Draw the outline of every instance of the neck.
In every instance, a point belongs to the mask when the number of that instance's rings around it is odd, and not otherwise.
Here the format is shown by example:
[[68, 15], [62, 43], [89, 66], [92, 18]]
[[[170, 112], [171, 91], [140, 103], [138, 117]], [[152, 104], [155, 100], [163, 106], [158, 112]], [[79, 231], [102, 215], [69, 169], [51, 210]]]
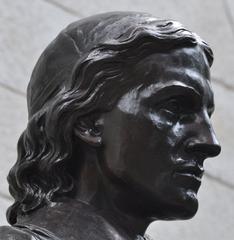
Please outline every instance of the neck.
[[139, 212], [139, 207], [134, 205], [137, 195], [135, 198], [130, 194], [128, 189], [125, 189], [124, 184], [119, 183], [111, 180], [111, 179], [100, 166], [95, 149], [88, 149], [84, 152], [89, 153], [84, 156], [84, 163], [77, 179], [77, 188], [76, 201], [80, 201], [85, 203], [93, 207], [98, 210], [98, 212], [106, 221], [112, 225], [117, 232], [121, 235], [127, 235], [129, 239], [137, 239], [137, 236], [143, 236], [147, 228], [151, 221], [145, 217], [142, 217], [142, 214], [138, 214]]
[[[71, 198], [66, 198], [60, 199], [58, 203], [43, 207], [27, 215], [18, 218], [17, 224], [32, 224], [47, 229], [62, 239], [69, 239], [73, 238], [86, 239], [89, 237], [90, 231], [86, 231], [86, 225], [95, 232], [97, 231], [101, 234], [95, 239], [122, 240], [138, 240], [142, 239], [147, 228], [151, 221], [147, 218], [142, 216], [139, 210], [144, 211], [144, 205], [136, 206], [137, 197], [130, 193], [128, 189], [121, 184], [113, 181], [101, 169], [98, 163], [96, 152], [92, 149], [87, 149], [85, 156], [82, 155], [83, 163], [79, 173], [75, 174], [75, 183], [77, 191], [75, 197]], [[66, 228], [58, 227], [59, 226], [66, 226]]]

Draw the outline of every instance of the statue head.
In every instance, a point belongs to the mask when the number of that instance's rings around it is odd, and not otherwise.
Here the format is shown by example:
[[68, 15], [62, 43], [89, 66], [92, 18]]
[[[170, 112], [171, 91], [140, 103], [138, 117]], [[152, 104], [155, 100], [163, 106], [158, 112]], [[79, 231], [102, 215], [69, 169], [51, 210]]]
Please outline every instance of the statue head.
[[[28, 110], [29, 116], [27, 128], [22, 134], [18, 143], [18, 158], [8, 177], [10, 192], [16, 201], [8, 210], [8, 221], [13, 225], [18, 215], [27, 214], [43, 206], [56, 202], [62, 197], [72, 198], [76, 193], [78, 185], [74, 181], [82, 170], [85, 155], [94, 154], [101, 173], [129, 199], [133, 202], [133, 208], [150, 218], [169, 219], [183, 219], [192, 217], [197, 210], [197, 192], [200, 186], [203, 169], [203, 162], [206, 158], [218, 155], [220, 148], [211, 125], [210, 117], [214, 109], [213, 94], [210, 84], [210, 74], [209, 69], [212, 65], [213, 57], [210, 47], [197, 35], [187, 30], [179, 22], [157, 19], [147, 14], [130, 12], [118, 12], [98, 15], [72, 23], [60, 33], [41, 55], [33, 71], [27, 92]], [[117, 204], [121, 204], [122, 199]]]

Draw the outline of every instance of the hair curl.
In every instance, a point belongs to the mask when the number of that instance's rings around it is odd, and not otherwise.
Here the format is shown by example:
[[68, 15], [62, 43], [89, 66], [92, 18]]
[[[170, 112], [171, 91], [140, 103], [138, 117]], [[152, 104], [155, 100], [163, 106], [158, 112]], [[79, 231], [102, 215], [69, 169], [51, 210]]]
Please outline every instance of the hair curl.
[[[199, 45], [203, 50], [211, 67], [213, 59], [212, 52], [208, 45], [195, 34], [187, 30], [177, 22], [165, 20], [158, 20], [145, 14], [123, 13], [121, 14], [97, 15], [95, 19], [102, 19], [102, 27], [99, 22], [95, 25], [95, 29], [100, 28], [99, 35], [108, 35], [108, 27], [117, 28], [115, 37], [111, 36], [103, 38], [94, 37], [95, 30], [89, 32], [87, 28], [94, 19], [89, 18], [74, 23], [61, 32], [52, 44], [45, 50], [35, 68], [28, 89], [28, 97], [29, 119], [27, 127], [18, 140], [18, 158], [16, 163], [10, 171], [8, 178], [10, 192], [16, 201], [8, 210], [7, 215], [9, 224], [15, 224], [18, 215], [26, 214], [46, 204], [56, 201], [56, 197], [66, 195], [74, 191], [74, 183], [72, 175], [69, 169], [75, 149], [74, 148], [73, 127], [78, 118], [97, 112], [110, 111], [121, 96], [117, 96], [114, 90], [116, 88], [125, 90], [136, 84], [131, 78], [126, 78], [129, 67], [136, 63], [141, 59], [153, 53], [169, 51], [176, 48]], [[51, 61], [56, 61], [55, 65], [61, 60], [48, 57], [52, 50], [56, 50], [56, 43], [61, 43], [61, 46], [69, 56], [68, 44], [72, 45], [71, 51], [79, 51], [79, 55], [75, 56], [73, 66], [65, 67], [64, 63], [58, 66], [62, 72], [64, 67], [67, 72], [64, 76], [52, 68], [48, 70], [56, 75], [58, 80], [52, 80], [52, 76], [45, 84], [45, 76], [40, 76], [42, 67], [48, 66]], [[85, 51], [81, 49], [81, 45], [85, 46], [85, 40], [92, 38], [91, 48]], [[127, 29], [125, 19], [129, 16], [136, 19], [142, 18], [141, 22], [134, 22], [128, 21]], [[110, 84], [113, 91], [110, 92], [106, 90]], [[65, 38], [67, 39], [66, 45], [62, 44]], [[125, 30], [121, 29], [121, 24], [125, 26]], [[64, 53], [60, 55], [64, 57]]]

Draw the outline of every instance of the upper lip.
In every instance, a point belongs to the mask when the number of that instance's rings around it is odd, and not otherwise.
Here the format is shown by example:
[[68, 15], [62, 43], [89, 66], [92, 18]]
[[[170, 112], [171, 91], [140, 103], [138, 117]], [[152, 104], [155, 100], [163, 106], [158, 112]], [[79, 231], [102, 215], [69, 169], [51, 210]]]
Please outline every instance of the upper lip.
[[194, 176], [200, 179], [202, 178], [204, 171], [203, 167], [195, 165], [196, 166], [192, 165], [183, 165], [181, 166], [175, 170], [175, 173], [184, 174], [189, 174]]

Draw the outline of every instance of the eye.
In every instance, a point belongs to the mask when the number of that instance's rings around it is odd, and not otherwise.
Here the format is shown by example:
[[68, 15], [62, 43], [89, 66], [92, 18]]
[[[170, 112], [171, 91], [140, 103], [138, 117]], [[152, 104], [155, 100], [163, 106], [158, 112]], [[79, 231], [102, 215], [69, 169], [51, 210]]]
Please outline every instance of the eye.
[[161, 109], [169, 113], [175, 114], [176, 112], [176, 114], [180, 112], [181, 110], [181, 103], [176, 99], [171, 99], [169, 100], [165, 103], [163, 105]]
[[176, 96], [178, 97], [171, 98], [167, 100], [162, 102], [159, 107], [159, 112], [164, 115], [164, 116], [169, 118], [177, 119], [183, 116], [187, 116], [192, 113], [196, 111], [198, 107], [192, 100], [192, 99], [184, 97], [185, 96]]

